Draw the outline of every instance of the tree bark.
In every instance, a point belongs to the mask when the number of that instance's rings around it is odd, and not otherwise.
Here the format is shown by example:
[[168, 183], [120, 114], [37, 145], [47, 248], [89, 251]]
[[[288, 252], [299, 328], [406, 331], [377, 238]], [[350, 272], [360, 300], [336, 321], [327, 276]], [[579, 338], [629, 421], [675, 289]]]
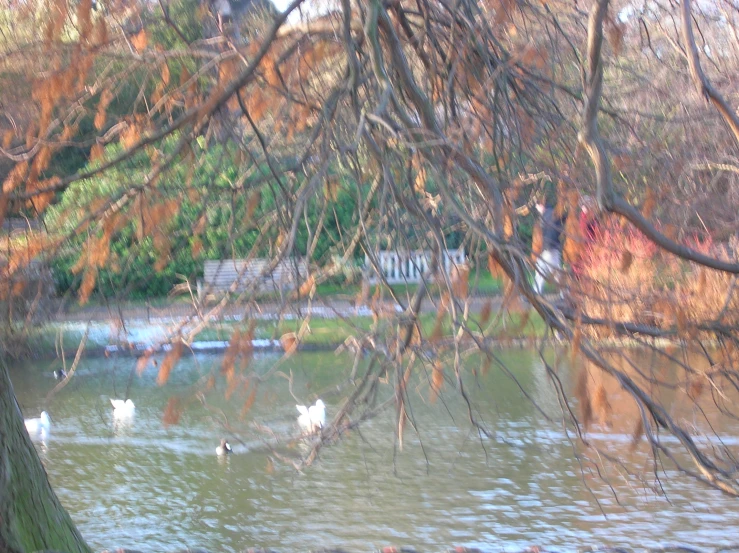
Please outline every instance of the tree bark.
[[67, 553], [91, 553], [90, 549], [85, 542], [49, 484], [48, 477], [25, 428], [22, 415], [14, 394], [5, 363], [0, 360], [0, 553], [29, 553], [41, 550], [50, 550]]

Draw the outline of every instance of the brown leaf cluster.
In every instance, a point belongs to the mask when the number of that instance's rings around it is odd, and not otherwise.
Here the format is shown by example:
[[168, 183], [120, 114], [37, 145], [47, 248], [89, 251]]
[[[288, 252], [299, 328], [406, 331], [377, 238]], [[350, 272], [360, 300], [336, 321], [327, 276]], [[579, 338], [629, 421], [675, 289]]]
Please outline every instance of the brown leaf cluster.
[[483, 305], [481, 309], [480, 314], [479, 322], [481, 326], [485, 326], [489, 322], [492, 312], [492, 300], [488, 299]]
[[298, 295], [301, 297], [306, 297], [311, 296], [315, 292], [316, 286], [316, 281], [315, 276], [311, 274], [301, 285], [298, 291]]
[[255, 381], [251, 386], [250, 392], [242, 407], [240, 411], [240, 418], [244, 419], [247, 414], [252, 407], [255, 402], [257, 395], [258, 386], [258, 382]]
[[444, 379], [444, 372], [442, 363], [438, 360], [436, 360], [433, 365], [431, 380], [430, 393], [430, 400], [433, 404], [437, 399], [443, 385]]
[[532, 245], [531, 247], [532, 259], [536, 259], [542, 253], [543, 249], [543, 232], [540, 220], [538, 218], [537, 222], [534, 224], [532, 234]]
[[586, 366], [582, 365], [579, 369], [576, 382], [575, 391], [575, 395], [578, 400], [579, 405], [580, 421], [586, 433], [587, 432], [593, 420], [593, 408], [589, 391], [589, 387], [588, 383], [589, 379], [589, 372]]
[[598, 416], [600, 423], [604, 425], [609, 425], [612, 412], [612, 407], [608, 399], [607, 393], [604, 385], [602, 383], [597, 387], [593, 402], [593, 409]]
[[221, 373], [227, 378], [227, 389], [232, 388], [235, 381], [236, 367], [238, 362], [239, 370], [243, 372], [247, 367], [251, 360], [253, 355], [253, 341], [255, 325], [251, 324], [247, 329], [236, 329], [232, 336], [221, 363]]
[[184, 406], [181, 398], [174, 396], [169, 399], [163, 414], [162, 421], [165, 428], [169, 426], [178, 424], [184, 410]]
[[143, 52], [147, 48], [148, 44], [148, 35], [146, 30], [142, 29], [136, 34], [130, 37], [131, 44], [136, 50], [139, 53]]
[[283, 334], [280, 338], [280, 342], [282, 346], [285, 353], [285, 357], [289, 357], [296, 352], [299, 345], [299, 340], [297, 334], [294, 332], [290, 332]]
[[138, 358], [136, 365], [136, 372], [139, 376], [143, 373], [150, 361], [153, 353], [153, 348], [148, 348], [143, 354], [142, 356]]
[[163, 386], [168, 381], [171, 371], [180, 359], [184, 349], [184, 343], [178, 339], [172, 343], [171, 349], [164, 358], [161, 363], [156, 382], [158, 386]]
[[464, 299], [468, 296], [469, 288], [470, 265], [466, 263], [461, 264], [455, 264], [450, 271], [450, 277], [452, 289], [452, 292], [457, 299]]

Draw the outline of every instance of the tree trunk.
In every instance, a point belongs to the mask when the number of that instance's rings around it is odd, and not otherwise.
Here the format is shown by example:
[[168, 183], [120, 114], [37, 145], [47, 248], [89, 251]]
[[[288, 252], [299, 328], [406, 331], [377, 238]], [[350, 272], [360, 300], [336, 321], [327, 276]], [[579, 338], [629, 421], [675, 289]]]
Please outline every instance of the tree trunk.
[[0, 360], [0, 553], [29, 553], [42, 550], [51, 550], [66, 553], [90, 553], [91, 551], [77, 530], [69, 515], [63, 507], [49, 484], [48, 477], [25, 428], [22, 415], [14, 394], [5, 363]]

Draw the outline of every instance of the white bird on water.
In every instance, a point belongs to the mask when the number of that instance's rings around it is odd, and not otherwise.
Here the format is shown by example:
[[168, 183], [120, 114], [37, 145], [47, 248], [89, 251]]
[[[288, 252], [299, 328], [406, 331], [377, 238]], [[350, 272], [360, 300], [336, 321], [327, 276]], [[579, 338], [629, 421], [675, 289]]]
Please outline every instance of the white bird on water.
[[301, 428], [310, 433], [313, 433], [321, 430], [325, 424], [325, 405], [322, 400], [318, 399], [315, 404], [307, 408], [302, 405], [296, 405], [297, 409], [301, 414], [298, 418], [298, 423]]
[[25, 419], [24, 421], [26, 429], [29, 435], [33, 435], [49, 431], [51, 422], [49, 417], [47, 413], [44, 411], [41, 413], [39, 418]]
[[230, 454], [232, 453], [232, 449], [230, 445], [227, 441], [226, 439], [221, 439], [221, 443], [220, 444], [216, 449], [216, 454], [219, 456]]
[[113, 412], [114, 416], [130, 416], [134, 414], [135, 408], [134, 404], [131, 399], [122, 400], [118, 399], [109, 399], [113, 407]]

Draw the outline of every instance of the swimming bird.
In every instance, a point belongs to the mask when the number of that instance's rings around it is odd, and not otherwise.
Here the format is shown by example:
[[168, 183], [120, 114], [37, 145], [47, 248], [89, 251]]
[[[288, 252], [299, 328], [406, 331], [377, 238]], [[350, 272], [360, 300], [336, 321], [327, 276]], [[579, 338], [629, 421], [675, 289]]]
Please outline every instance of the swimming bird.
[[216, 448], [216, 454], [220, 456], [223, 455], [231, 454], [233, 452], [231, 447], [229, 443], [228, 443], [226, 439], [221, 439], [220, 445]]
[[67, 372], [63, 369], [53, 370], [53, 375], [56, 380], [62, 380], [67, 377]]
[[133, 415], [135, 408], [134, 404], [131, 399], [126, 399], [125, 401], [111, 398], [110, 401], [113, 407], [113, 414], [116, 416], [128, 416]]
[[43, 432], [48, 432], [50, 429], [50, 419], [48, 415], [45, 411], [42, 411], [39, 418], [25, 419], [24, 422], [27, 432], [31, 435], [37, 434]]
[[321, 430], [325, 424], [325, 405], [319, 398], [315, 404], [307, 408], [302, 405], [296, 405], [297, 409], [301, 414], [298, 418], [298, 423], [301, 428], [311, 433]]

